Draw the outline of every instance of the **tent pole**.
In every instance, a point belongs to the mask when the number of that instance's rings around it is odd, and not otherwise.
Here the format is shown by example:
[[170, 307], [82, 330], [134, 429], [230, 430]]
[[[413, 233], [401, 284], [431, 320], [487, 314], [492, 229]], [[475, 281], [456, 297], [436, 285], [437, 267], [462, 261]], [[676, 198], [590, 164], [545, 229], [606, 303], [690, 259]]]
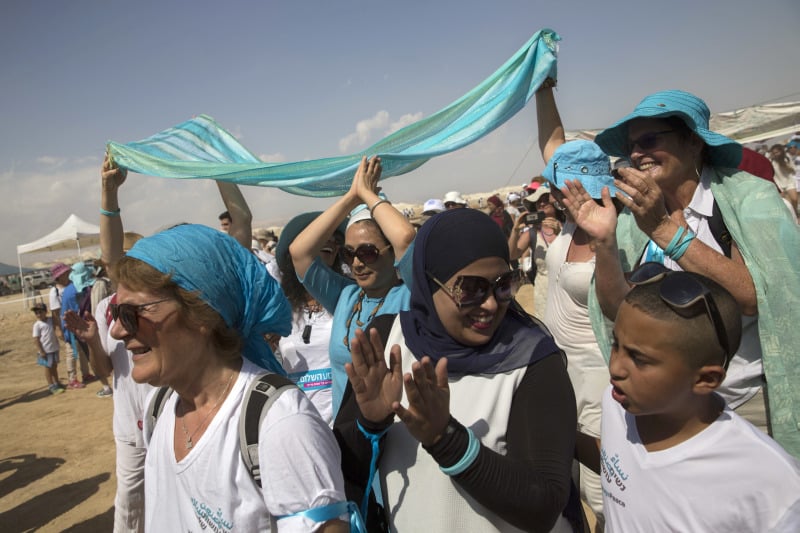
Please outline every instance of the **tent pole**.
[[22, 306], [23, 310], [25, 309], [24, 286], [22, 273], [21, 258], [20, 254], [18, 252], [18, 258], [19, 276], [19, 280], [21, 295], [23, 295], [22, 302]]

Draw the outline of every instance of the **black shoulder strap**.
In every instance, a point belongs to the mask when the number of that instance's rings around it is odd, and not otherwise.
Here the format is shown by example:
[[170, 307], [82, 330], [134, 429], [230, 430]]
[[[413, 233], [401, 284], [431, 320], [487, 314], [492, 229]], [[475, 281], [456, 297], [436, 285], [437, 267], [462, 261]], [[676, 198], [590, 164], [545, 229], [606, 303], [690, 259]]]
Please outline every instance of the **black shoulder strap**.
[[713, 203], [712, 215], [708, 222], [709, 228], [713, 236], [722, 249], [724, 255], [729, 258], [731, 257], [731, 248], [732, 238], [725, 224], [720, 209], [715, 199]]
[[244, 462], [257, 485], [261, 488], [261, 480], [258, 450], [260, 425], [270, 408], [282, 393], [287, 390], [297, 386], [287, 378], [273, 373], [265, 373], [260, 375], [250, 383], [245, 393], [239, 421], [239, 441], [241, 454]]
[[368, 334], [371, 329], [375, 329], [378, 331], [380, 338], [384, 345], [386, 344], [395, 320], [398, 315], [396, 314], [386, 314], [375, 317], [363, 330]]
[[171, 396], [174, 391], [169, 387], [160, 387], [153, 396], [150, 401], [145, 412], [148, 423], [144, 425], [148, 432], [146, 436], [146, 441], [149, 442], [151, 436], [158, 418], [162, 412], [167, 399]]

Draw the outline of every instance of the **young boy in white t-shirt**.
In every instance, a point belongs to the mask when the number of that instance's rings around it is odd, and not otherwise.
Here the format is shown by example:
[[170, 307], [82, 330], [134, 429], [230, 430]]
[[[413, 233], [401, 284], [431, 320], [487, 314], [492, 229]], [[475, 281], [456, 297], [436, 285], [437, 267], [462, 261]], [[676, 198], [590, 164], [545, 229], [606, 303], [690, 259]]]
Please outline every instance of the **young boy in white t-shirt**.
[[800, 531], [800, 464], [774, 441], [731, 410], [715, 391], [724, 380], [729, 356], [736, 352], [741, 336], [741, 313], [733, 297], [716, 282], [694, 273], [666, 271], [660, 264], [647, 263], [630, 276], [635, 286], [627, 295], [616, 316], [610, 365], [611, 385], [603, 396], [600, 467], [607, 531], [663, 531], [720, 532]]
[[49, 390], [51, 394], [58, 394], [64, 391], [64, 386], [60, 383], [58, 375], [57, 367], [59, 360], [59, 343], [55, 331], [52, 317], [47, 316], [47, 307], [43, 304], [36, 304], [32, 307], [37, 319], [33, 326], [33, 335], [34, 341], [37, 351], [37, 364], [44, 367], [44, 371]]

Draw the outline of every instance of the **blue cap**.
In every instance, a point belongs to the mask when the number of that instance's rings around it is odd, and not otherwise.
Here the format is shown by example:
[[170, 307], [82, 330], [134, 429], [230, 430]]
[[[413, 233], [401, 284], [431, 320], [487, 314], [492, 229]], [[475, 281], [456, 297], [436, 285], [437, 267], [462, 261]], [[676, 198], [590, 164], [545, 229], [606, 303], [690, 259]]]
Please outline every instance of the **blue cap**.
[[737, 142], [725, 136], [709, 130], [710, 111], [705, 102], [693, 94], [677, 90], [667, 90], [647, 96], [637, 105], [633, 112], [596, 136], [595, 141], [605, 152], [612, 156], [627, 157], [628, 133], [628, 122], [638, 118], [665, 118], [671, 116], [676, 116], [682, 119], [690, 129], [700, 137], [708, 147], [711, 164], [718, 167], [736, 168], [742, 160], [742, 146]]
[[565, 186], [566, 180], [579, 181], [588, 194], [593, 198], [600, 199], [602, 189], [607, 186], [612, 197], [617, 190], [614, 184], [609, 158], [595, 142], [583, 140], [574, 140], [563, 144], [557, 148], [547, 165], [542, 174], [551, 184], [560, 189]]

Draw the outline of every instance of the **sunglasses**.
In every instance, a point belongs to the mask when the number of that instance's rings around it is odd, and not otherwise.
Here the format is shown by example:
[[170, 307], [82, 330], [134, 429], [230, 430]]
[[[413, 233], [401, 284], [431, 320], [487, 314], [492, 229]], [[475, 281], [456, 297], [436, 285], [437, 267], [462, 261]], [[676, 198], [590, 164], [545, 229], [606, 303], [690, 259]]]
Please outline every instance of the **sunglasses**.
[[362, 244], [354, 249], [352, 247], [346, 246], [342, 248], [341, 252], [343, 260], [347, 265], [351, 265], [356, 257], [364, 264], [370, 265], [376, 262], [379, 258], [381, 254], [393, 246], [390, 244], [381, 249], [372, 244]]
[[663, 136], [669, 133], [673, 133], [675, 130], [662, 130], [664, 131], [650, 132], [646, 133], [634, 140], [629, 141], [627, 147], [627, 152], [628, 154], [632, 153], [635, 146], [637, 146], [644, 151], [652, 150], [660, 145]]
[[643, 285], [663, 280], [659, 289], [660, 298], [678, 314], [687, 318], [696, 316], [696, 304], [702, 301], [705, 312], [714, 327], [718, 342], [724, 351], [723, 368], [727, 365], [731, 353], [726, 330], [721, 316], [710, 291], [701, 281], [685, 272], [668, 270], [662, 263], [650, 262], [644, 263], [627, 278], [632, 285]]
[[174, 298], [166, 298], [142, 304], [110, 304], [109, 307], [112, 319], [116, 321], [118, 320], [129, 334], [134, 337], [138, 331], [138, 320], [141, 312], [149, 306], [167, 301]]
[[523, 282], [522, 273], [517, 270], [511, 270], [492, 281], [480, 276], [463, 275], [456, 278], [452, 288], [448, 287], [427, 271], [427, 276], [446, 292], [460, 309], [464, 307], [473, 307], [483, 304], [492, 293], [498, 303], [510, 302]]

